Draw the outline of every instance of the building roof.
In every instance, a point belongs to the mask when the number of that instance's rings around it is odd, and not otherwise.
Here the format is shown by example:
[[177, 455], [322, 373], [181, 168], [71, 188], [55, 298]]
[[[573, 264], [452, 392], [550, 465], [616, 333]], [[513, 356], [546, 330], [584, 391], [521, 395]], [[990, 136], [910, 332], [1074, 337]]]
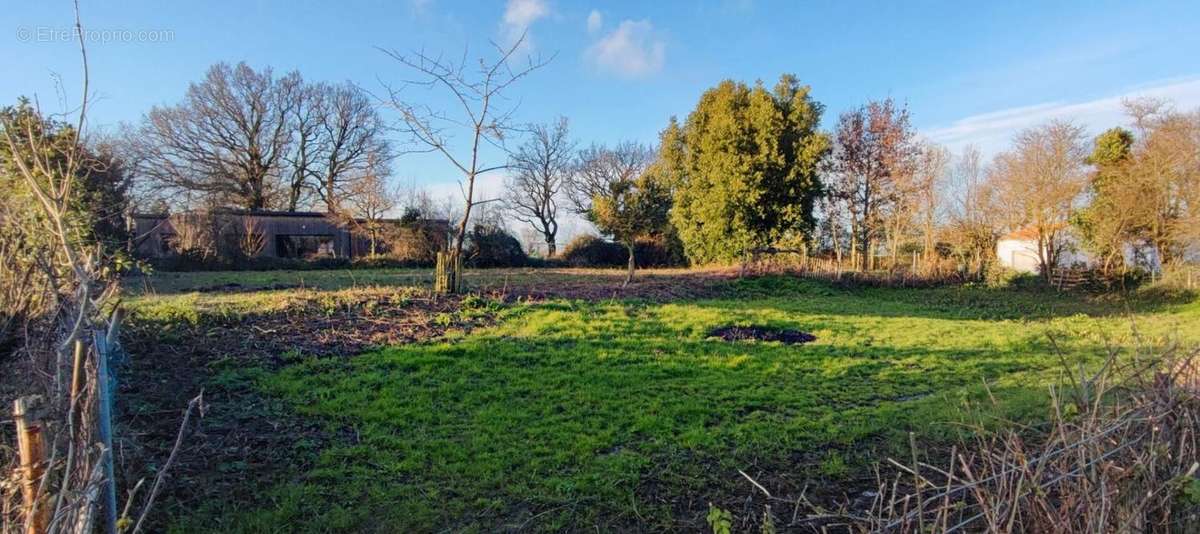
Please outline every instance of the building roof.
[[1001, 239], [1008, 240], [1036, 240], [1038, 236], [1037, 228], [1033, 226], [1027, 226], [1011, 232], [1003, 236]]
[[[248, 210], [234, 209], [217, 209], [212, 212], [221, 215], [290, 218], [326, 218], [330, 216], [327, 212], [301, 211]], [[172, 213], [159, 212], [161, 213], [135, 213], [131, 215], [135, 219], [168, 219]], [[445, 219], [428, 219], [424, 218], [417, 221], [425, 224], [440, 225], [449, 225], [449, 221]], [[397, 218], [380, 218], [380, 222], [391, 223], [399, 223], [403, 220]], [[360, 223], [364, 219], [358, 219]]]
[[[1038, 239], [1038, 228], [1034, 225], [1029, 225], [1013, 231], [1001, 237], [1001, 240], [1010, 240], [1033, 241]], [[1065, 223], [1057, 223], [1050, 226], [1054, 229], [1061, 230], [1070, 226]]]
[[[328, 214], [324, 212], [300, 211], [249, 210], [231, 209], [215, 209], [213, 213], [224, 215], [253, 216], [260, 217], [291, 217], [314, 218], [324, 218]], [[162, 212], [158, 213], [134, 213], [132, 217], [139, 218], [147, 218], [156, 219], [169, 217], [171, 213]]]

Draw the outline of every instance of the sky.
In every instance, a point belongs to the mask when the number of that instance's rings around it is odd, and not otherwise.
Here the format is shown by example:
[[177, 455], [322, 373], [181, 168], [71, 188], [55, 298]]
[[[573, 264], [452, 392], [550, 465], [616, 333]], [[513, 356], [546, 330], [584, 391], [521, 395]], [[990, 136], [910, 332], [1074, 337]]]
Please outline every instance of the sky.
[[[492, 57], [490, 43], [506, 44], [526, 33], [520, 59], [553, 59], [513, 87], [506, 103], [517, 122], [546, 122], [563, 115], [569, 119], [573, 137], [582, 144], [635, 140], [652, 144], [671, 116], [686, 117], [703, 91], [726, 79], [772, 83], [782, 73], [794, 73], [826, 107], [824, 126], [831, 129], [839, 114], [872, 99], [892, 97], [907, 104], [921, 135], [956, 150], [973, 143], [986, 155], [1000, 151], [1018, 130], [1055, 118], [1072, 119], [1094, 133], [1125, 122], [1120, 102], [1133, 96], [1158, 96], [1186, 109], [1200, 107], [1200, 2], [1123, 1], [1001, 2], [924, 1], [882, 2], [723, 0], [684, 2], [528, 0], [465, 1], [431, 0], [348, 0], [337, 2], [262, 0], [151, 1], [80, 0], [83, 23], [87, 29], [93, 102], [90, 125], [97, 130], [139, 120], [151, 107], [175, 104], [212, 63], [241, 61], [282, 72], [297, 70], [308, 80], [351, 81], [374, 93], [413, 75], [379, 49], [473, 58]], [[70, 33], [73, 17], [70, 0], [0, 0], [0, 104], [12, 103], [21, 95], [36, 97], [44, 111], [65, 111], [79, 100], [79, 57]], [[454, 167], [430, 155], [411, 155], [396, 160], [393, 179], [448, 194], [458, 191]], [[404, 98], [438, 107], [450, 104], [435, 92], [409, 89]], [[483, 180], [484, 196], [497, 192], [504, 177], [500, 173]]]

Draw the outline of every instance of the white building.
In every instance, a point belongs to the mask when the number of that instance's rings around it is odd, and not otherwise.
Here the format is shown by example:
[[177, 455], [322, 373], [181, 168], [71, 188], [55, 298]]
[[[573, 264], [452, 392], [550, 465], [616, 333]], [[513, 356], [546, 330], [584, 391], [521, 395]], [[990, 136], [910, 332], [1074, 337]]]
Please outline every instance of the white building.
[[[1037, 273], [1039, 267], [1037, 237], [1037, 230], [1032, 227], [1026, 227], [1003, 236], [997, 243], [996, 253], [1000, 265], [1025, 273]], [[1059, 234], [1057, 243], [1060, 247], [1057, 264], [1062, 267], [1081, 266], [1095, 266], [1098, 260], [1083, 248], [1077, 236], [1069, 226]], [[1157, 255], [1153, 249], [1126, 244], [1123, 253], [1126, 264], [1154, 271], [1160, 269]]]

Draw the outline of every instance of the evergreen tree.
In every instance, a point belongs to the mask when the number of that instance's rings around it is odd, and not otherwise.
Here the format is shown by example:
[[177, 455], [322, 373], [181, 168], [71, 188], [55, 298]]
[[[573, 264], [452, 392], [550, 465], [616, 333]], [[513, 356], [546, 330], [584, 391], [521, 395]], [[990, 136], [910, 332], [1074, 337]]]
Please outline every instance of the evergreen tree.
[[817, 129], [824, 107], [810, 97], [810, 90], [791, 75], [783, 75], [772, 91], [759, 83], [752, 86], [728, 80], [707, 91], [682, 127], [673, 120], [662, 133], [659, 169], [673, 189], [674, 205], [670, 216], [690, 260], [697, 263], [734, 260], [757, 248], [766, 247], [785, 237], [801, 236], [806, 242], [814, 227], [813, 208], [823, 189], [818, 176], [819, 165], [830, 151], [831, 139]]

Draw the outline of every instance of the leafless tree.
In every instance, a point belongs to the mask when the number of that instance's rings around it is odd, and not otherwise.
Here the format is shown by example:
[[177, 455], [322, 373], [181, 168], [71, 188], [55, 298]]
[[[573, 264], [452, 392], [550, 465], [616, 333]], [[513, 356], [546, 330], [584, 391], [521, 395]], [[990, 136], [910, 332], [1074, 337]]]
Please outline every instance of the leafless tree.
[[1136, 138], [1132, 151], [1131, 160], [1124, 170], [1122, 178], [1124, 191], [1122, 196], [1125, 203], [1130, 203], [1131, 218], [1136, 229], [1133, 233], [1153, 245], [1164, 268], [1185, 259], [1189, 250], [1195, 250], [1200, 240], [1200, 110], [1185, 112], [1175, 110], [1169, 102], [1141, 99], [1126, 102], [1127, 113], [1134, 119]]
[[[491, 145], [502, 150], [507, 132], [511, 129], [511, 116], [515, 108], [504, 108], [504, 94], [515, 83], [550, 61], [530, 58], [524, 65], [514, 68], [513, 56], [523, 46], [525, 35], [504, 48], [493, 43], [496, 58], [468, 62], [465, 51], [462, 59], [456, 60], [426, 54], [423, 50], [407, 54], [394, 50], [380, 49], [419, 77], [387, 88], [387, 101], [400, 115], [398, 129], [405, 135], [413, 151], [438, 153], [460, 173], [463, 198], [462, 216], [458, 223], [453, 247], [455, 256], [461, 256], [473, 207], [481, 203], [475, 199], [475, 190], [479, 176], [505, 168], [507, 163], [486, 163], [485, 145]], [[421, 87], [442, 91], [454, 102], [452, 111], [439, 110], [409, 99], [404, 90]], [[463, 143], [456, 142], [453, 134], [457, 132], [466, 136]]]
[[1003, 222], [1000, 209], [996, 208], [993, 201], [994, 189], [988, 179], [980, 151], [975, 146], [967, 146], [956, 159], [950, 171], [945, 199], [942, 203], [946, 211], [946, 220], [941, 229], [941, 238], [949, 244], [968, 275], [974, 277], [982, 276], [988, 262], [994, 255], [995, 247]]
[[384, 136], [385, 124], [366, 93], [356, 86], [347, 83], [339, 85], [320, 84], [316, 86], [322, 105], [322, 112], [318, 114], [318, 166], [316, 170], [316, 190], [330, 211], [335, 210], [347, 188], [358, 188], [353, 183], [357, 177], [377, 176], [379, 168], [388, 164], [392, 158], [390, 147]]
[[1044, 125], [1023, 130], [1016, 135], [1012, 149], [996, 156], [992, 166], [992, 178], [1000, 203], [1009, 211], [1011, 227], [1029, 227], [1036, 235], [1039, 269], [1047, 280], [1058, 265], [1060, 255], [1066, 245], [1062, 237], [1086, 183], [1085, 159], [1087, 155], [1083, 129], [1069, 122], [1052, 121]]
[[321, 157], [323, 140], [321, 127], [326, 109], [325, 95], [321, 84], [302, 84], [292, 95], [294, 99], [289, 118], [292, 122], [291, 128], [294, 136], [286, 157], [288, 184], [287, 211], [297, 211], [316, 191], [316, 183], [319, 175], [318, 164]]
[[509, 164], [512, 174], [506, 181], [505, 192], [505, 206], [516, 220], [526, 223], [541, 233], [547, 248], [547, 257], [554, 257], [557, 251], [558, 209], [560, 194], [573, 166], [574, 144], [569, 138], [568, 120], [564, 116], [552, 124], [531, 126], [531, 138], [510, 157]]
[[378, 253], [378, 245], [382, 240], [386, 224], [383, 218], [399, 204], [397, 190], [390, 188], [386, 178], [387, 174], [386, 165], [372, 157], [368, 159], [368, 166], [361, 174], [347, 180], [348, 186], [336, 205], [331, 207], [331, 213], [338, 213], [347, 225], [367, 235], [369, 242], [369, 252], [372, 257]]
[[874, 267], [875, 248], [881, 239], [889, 239], [895, 234], [894, 227], [907, 214], [899, 200], [905, 197], [911, 183], [918, 148], [907, 109], [888, 99], [883, 101], [873, 101], [858, 109], [841, 115], [836, 131], [836, 146], [830, 162], [829, 182], [831, 194], [838, 196], [848, 213], [846, 217], [849, 228], [851, 252], [859, 255], [854, 262], [869, 270]]
[[407, 184], [401, 184], [396, 187], [397, 210], [402, 214], [402, 218], [413, 220], [438, 218], [444, 216], [439, 210], [437, 204], [427, 189], [413, 181]]
[[277, 78], [270, 67], [257, 71], [243, 62], [235, 66], [221, 63], [210, 68], [203, 81], [191, 84], [182, 103], [172, 107], [156, 107], [148, 113], [134, 143], [142, 154], [140, 173], [167, 190], [209, 195], [250, 210], [261, 210], [275, 204], [280, 187], [280, 169], [293, 136], [291, 119], [302, 82], [296, 72]]
[[628, 141], [617, 144], [612, 150], [602, 145], [594, 144], [580, 151], [576, 159], [574, 171], [567, 183], [567, 193], [573, 209], [577, 214], [585, 215], [590, 212], [595, 198], [611, 195], [614, 187], [620, 184], [632, 183], [648, 169], [655, 159], [655, 152], [652, 148], [637, 142]]
[[951, 160], [951, 153], [945, 148], [934, 144], [922, 143], [913, 176], [913, 186], [911, 200], [916, 218], [916, 224], [920, 227], [921, 247], [928, 263], [934, 256], [936, 230], [939, 222], [945, 214], [944, 207], [946, 196], [944, 192]]

